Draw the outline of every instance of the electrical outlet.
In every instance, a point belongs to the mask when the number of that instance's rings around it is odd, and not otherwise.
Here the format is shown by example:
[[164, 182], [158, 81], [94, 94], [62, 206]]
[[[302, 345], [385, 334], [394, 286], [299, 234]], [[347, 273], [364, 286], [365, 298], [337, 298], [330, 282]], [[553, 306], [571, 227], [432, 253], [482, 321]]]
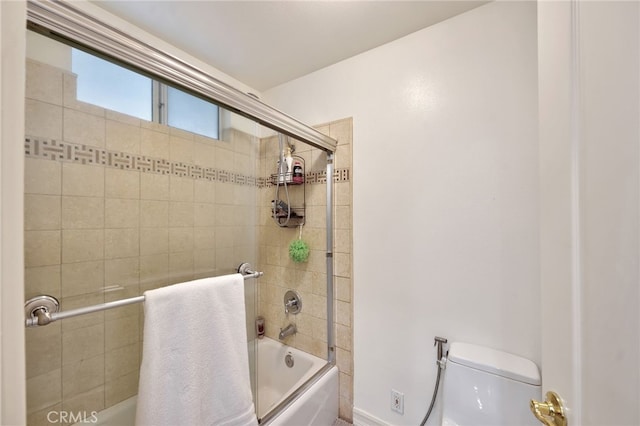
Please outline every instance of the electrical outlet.
[[396, 412], [400, 414], [404, 414], [404, 394], [395, 390], [391, 389], [391, 410]]

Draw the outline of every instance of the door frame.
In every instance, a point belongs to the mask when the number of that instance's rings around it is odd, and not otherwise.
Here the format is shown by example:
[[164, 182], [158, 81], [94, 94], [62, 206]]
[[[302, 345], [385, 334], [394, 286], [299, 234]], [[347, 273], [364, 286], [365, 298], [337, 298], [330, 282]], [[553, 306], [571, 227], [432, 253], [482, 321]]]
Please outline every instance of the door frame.
[[580, 388], [581, 352], [580, 336], [581, 312], [581, 280], [580, 173], [580, 160], [581, 140], [579, 132], [579, 105], [580, 97], [579, 72], [578, 1], [538, 1], [538, 61], [539, 139], [540, 195], [540, 269], [542, 322], [541, 343], [542, 382], [544, 390], [557, 390], [566, 402], [571, 424], [581, 424]]
[[542, 311], [541, 350], [543, 391], [555, 391], [564, 399], [569, 424], [637, 424], [640, 419], [637, 402], [640, 397], [640, 375], [637, 364], [640, 353], [640, 182], [640, 5], [636, 2], [586, 1], [538, 1], [539, 168], [540, 172], [540, 266]]
[[25, 54], [26, 37], [24, 25], [26, 18], [26, 3], [22, 1], [0, 1], [0, 39], [2, 55], [0, 59], [0, 133], [1, 137], [0, 160], [0, 337], [0, 424], [26, 424], [26, 387], [24, 331], [24, 244], [23, 206], [24, 190], [24, 152]]

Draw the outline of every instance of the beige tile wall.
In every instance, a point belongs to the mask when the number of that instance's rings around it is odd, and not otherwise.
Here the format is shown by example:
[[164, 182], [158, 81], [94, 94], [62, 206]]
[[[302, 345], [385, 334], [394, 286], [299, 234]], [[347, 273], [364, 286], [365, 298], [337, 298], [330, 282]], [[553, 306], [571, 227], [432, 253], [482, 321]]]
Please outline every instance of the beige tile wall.
[[[119, 168], [115, 160], [82, 164], [88, 151], [105, 158], [116, 152], [119, 159], [139, 155], [246, 175], [255, 174], [258, 144], [253, 137], [232, 129], [226, 131], [220, 142], [79, 102], [75, 99], [75, 80], [73, 75], [34, 61], [27, 61], [26, 135], [34, 141], [26, 149], [39, 148], [27, 155], [25, 177], [25, 223], [26, 299], [44, 293], [57, 297], [65, 310], [139, 295], [146, 290], [191, 279], [233, 272], [241, 261], [256, 262], [256, 228], [245, 225], [255, 223], [257, 186]], [[48, 424], [46, 414], [53, 410], [97, 412], [136, 394], [141, 350], [142, 315], [140, 306], [129, 306], [65, 320], [45, 327], [26, 329], [27, 356], [28, 424]], [[64, 154], [69, 149], [81, 156]]]
[[[60, 143], [82, 156], [87, 150], [144, 156], [251, 176], [257, 168], [263, 178], [274, 171], [277, 154], [277, 140], [264, 140], [260, 145], [260, 162], [256, 162], [258, 146], [253, 137], [229, 128], [220, 142], [78, 102], [75, 98], [75, 76], [34, 61], [28, 61], [26, 122], [27, 136], [39, 141], [39, 150], [48, 142], [51, 153], [26, 156], [25, 205], [26, 299], [42, 293], [59, 297], [65, 310], [138, 295], [148, 289], [195, 278], [232, 272], [240, 261], [250, 260], [266, 273], [260, 281], [259, 310], [267, 319], [267, 335], [276, 338], [280, 327], [294, 321], [300, 331], [286, 343], [326, 358], [326, 301], [325, 244], [326, 186], [320, 183], [306, 185], [307, 222], [302, 236], [312, 247], [311, 259], [306, 264], [294, 264], [288, 257], [287, 246], [298, 234], [298, 229], [281, 229], [271, 221], [269, 205], [274, 187], [258, 189], [256, 184], [245, 185], [151, 172], [117, 168], [117, 164], [83, 164], [70, 158], [57, 158]], [[48, 424], [46, 416], [51, 410], [90, 411], [103, 409], [137, 393], [143, 316], [138, 305], [66, 320], [41, 328], [27, 330], [28, 424]], [[344, 172], [335, 185], [335, 232], [334, 237], [336, 358], [340, 373], [340, 417], [352, 420], [351, 243], [351, 119], [345, 119], [317, 127], [339, 141], [335, 165]], [[303, 297], [304, 311], [296, 317], [285, 318], [282, 306], [282, 297], [287, 288], [297, 289]], [[306, 158], [306, 171], [325, 171], [325, 154], [298, 142], [296, 154]], [[256, 245], [256, 228], [245, 225], [258, 222]]]
[[[275, 198], [275, 186], [260, 188], [259, 216], [259, 267], [265, 272], [259, 287], [259, 303], [258, 314], [264, 317], [266, 335], [277, 340], [280, 328], [292, 323], [296, 324], [298, 333], [285, 339], [285, 343], [323, 358], [327, 358], [326, 226], [326, 184], [306, 182], [306, 222], [301, 236], [311, 247], [309, 262], [297, 264], [290, 259], [288, 249], [290, 242], [299, 237], [299, 228], [282, 228], [276, 225], [271, 217], [271, 200]], [[340, 417], [351, 422], [353, 401], [352, 314], [351, 248], [352, 234], [351, 148], [352, 134], [352, 118], [317, 126], [318, 130], [338, 140], [338, 145], [334, 164], [340, 175], [335, 179], [334, 210], [334, 312], [333, 324], [336, 335], [336, 356], [340, 380]], [[278, 145], [277, 136], [261, 140], [260, 160], [260, 170], [263, 176], [275, 173], [278, 156]], [[306, 173], [326, 171], [326, 154], [297, 141], [294, 155], [300, 155], [305, 161]], [[303, 307], [298, 315], [285, 315], [283, 303], [284, 294], [289, 289], [294, 289], [301, 295]], [[291, 186], [290, 190], [293, 208], [300, 204], [301, 187]], [[287, 200], [280, 187], [280, 199]]]

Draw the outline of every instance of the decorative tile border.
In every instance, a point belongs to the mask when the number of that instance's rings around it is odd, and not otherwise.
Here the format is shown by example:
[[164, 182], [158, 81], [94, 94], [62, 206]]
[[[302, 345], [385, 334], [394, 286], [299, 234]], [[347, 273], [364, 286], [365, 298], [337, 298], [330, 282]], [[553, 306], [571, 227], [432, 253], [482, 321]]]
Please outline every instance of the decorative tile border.
[[[311, 171], [305, 173], [305, 183], [310, 184], [325, 184], [327, 179], [326, 178], [326, 170], [321, 170], [319, 171]], [[350, 181], [350, 169], [346, 168], [340, 169], [335, 169], [333, 174], [335, 183]], [[266, 185], [267, 187], [276, 186], [272, 183], [272, 179], [268, 179]]]
[[[192, 178], [193, 179], [215, 181], [240, 185], [255, 186], [259, 188], [272, 186], [268, 178], [245, 175], [224, 170], [177, 162], [172, 162], [164, 159], [113, 151], [91, 146], [41, 138], [27, 137], [25, 141], [25, 153], [26, 157], [89, 165], [99, 165], [126, 170], [133, 170], [141, 172]], [[317, 184], [326, 183], [326, 171], [310, 171], [305, 174], [305, 183], [310, 184]], [[334, 182], [350, 181], [350, 168], [334, 170]]]

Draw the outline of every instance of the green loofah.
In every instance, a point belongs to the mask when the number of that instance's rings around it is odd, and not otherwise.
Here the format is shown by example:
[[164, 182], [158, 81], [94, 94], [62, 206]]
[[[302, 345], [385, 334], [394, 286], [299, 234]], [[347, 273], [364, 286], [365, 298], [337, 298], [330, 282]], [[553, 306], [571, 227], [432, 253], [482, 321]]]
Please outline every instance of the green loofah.
[[289, 253], [292, 260], [297, 263], [307, 262], [310, 252], [310, 250], [307, 244], [301, 239], [296, 240], [292, 241], [289, 247]]

